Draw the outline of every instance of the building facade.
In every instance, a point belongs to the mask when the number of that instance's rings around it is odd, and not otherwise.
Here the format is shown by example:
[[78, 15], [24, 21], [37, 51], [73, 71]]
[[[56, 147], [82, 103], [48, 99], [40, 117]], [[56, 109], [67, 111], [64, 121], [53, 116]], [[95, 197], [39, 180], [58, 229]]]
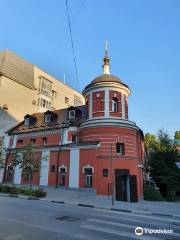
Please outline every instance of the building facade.
[[[32, 64], [23, 59], [12, 52], [8, 50], [0, 52], [0, 138], [4, 138], [4, 133], [11, 128], [21, 122], [26, 114], [31, 114], [37, 112], [44, 112], [48, 110], [52, 110], [66, 108], [69, 106], [76, 106], [84, 104], [84, 97], [78, 92], [62, 82], [56, 79], [49, 74]], [[2, 144], [6, 146], [6, 141]]]
[[30, 143], [35, 147], [34, 155], [41, 163], [41, 170], [32, 177], [33, 184], [43, 186], [55, 186], [70, 188], [83, 188], [90, 189], [101, 195], [114, 195], [116, 200], [134, 202], [140, 200], [143, 196], [143, 186], [142, 171], [144, 160], [144, 145], [143, 134], [139, 127], [133, 122], [128, 119], [128, 98], [130, 94], [130, 88], [118, 78], [110, 74], [109, 63], [109, 58], [106, 53], [104, 59], [103, 74], [92, 81], [83, 91], [86, 103], [85, 105], [52, 111], [25, 116], [24, 121], [8, 132], [10, 138], [9, 147], [7, 151], [6, 165], [4, 177], [4, 181], [19, 184], [26, 184], [28, 177], [24, 178], [23, 171], [18, 165], [14, 165], [13, 157], [18, 149], [21, 149]]

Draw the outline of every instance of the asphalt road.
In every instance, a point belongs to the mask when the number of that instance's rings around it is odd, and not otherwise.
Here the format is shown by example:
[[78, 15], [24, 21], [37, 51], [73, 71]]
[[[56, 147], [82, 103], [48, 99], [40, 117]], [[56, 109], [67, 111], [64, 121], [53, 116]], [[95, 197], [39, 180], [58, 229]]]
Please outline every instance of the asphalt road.
[[[133, 239], [154, 240], [163, 239], [180, 240], [180, 218], [144, 215], [121, 212], [115, 212], [108, 210], [74, 206], [35, 200], [25, 200], [16, 198], [0, 197], [0, 240], [68, 240], [72, 239], [89, 240], [105, 240], [110, 239], [115, 240], [119, 239], [122, 240], [126, 239], [130, 240]], [[143, 228], [156, 229], [164, 229], [173, 230], [172, 234], [145, 234], [138, 236], [133, 232], [138, 225]]]

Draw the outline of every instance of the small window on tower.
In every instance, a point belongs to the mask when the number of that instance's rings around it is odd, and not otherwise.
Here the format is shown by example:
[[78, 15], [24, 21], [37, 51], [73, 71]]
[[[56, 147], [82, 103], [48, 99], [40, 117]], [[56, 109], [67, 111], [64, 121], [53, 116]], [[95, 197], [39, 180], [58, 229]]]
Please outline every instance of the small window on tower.
[[112, 100], [112, 112], [118, 112], [118, 100], [115, 96]]
[[125, 153], [125, 150], [124, 143], [116, 143], [116, 152], [122, 155], [126, 154]]

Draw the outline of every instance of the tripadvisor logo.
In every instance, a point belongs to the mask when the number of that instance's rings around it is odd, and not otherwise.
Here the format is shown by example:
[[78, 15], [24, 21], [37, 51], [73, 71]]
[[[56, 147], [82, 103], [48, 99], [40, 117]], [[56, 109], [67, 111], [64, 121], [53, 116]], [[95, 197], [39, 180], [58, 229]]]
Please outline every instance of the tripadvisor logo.
[[136, 227], [135, 229], [135, 233], [137, 236], [141, 236], [143, 233], [143, 228], [141, 227]]

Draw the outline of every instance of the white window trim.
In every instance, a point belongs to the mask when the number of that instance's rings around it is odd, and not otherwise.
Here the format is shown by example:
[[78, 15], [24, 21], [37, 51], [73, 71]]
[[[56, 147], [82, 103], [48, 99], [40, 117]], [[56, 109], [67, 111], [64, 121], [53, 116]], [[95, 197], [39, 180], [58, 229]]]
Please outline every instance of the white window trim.
[[51, 114], [46, 114], [44, 118], [44, 122], [46, 123], [50, 123], [51, 121]]
[[[75, 118], [75, 110], [70, 110], [69, 113], [69, 119], [71, 119]], [[71, 113], [73, 113], [73, 116], [71, 116]]]
[[92, 169], [92, 174], [94, 174], [94, 167], [93, 167], [88, 164], [89, 165], [84, 166], [83, 169], [83, 175], [85, 173], [85, 169], [88, 168]]
[[67, 167], [63, 164], [64, 165], [59, 166], [59, 173], [63, 167], [64, 168], [66, 173], [67, 173]]
[[25, 117], [24, 124], [25, 126], [29, 126], [30, 124], [30, 118], [28, 116], [26, 119]]

